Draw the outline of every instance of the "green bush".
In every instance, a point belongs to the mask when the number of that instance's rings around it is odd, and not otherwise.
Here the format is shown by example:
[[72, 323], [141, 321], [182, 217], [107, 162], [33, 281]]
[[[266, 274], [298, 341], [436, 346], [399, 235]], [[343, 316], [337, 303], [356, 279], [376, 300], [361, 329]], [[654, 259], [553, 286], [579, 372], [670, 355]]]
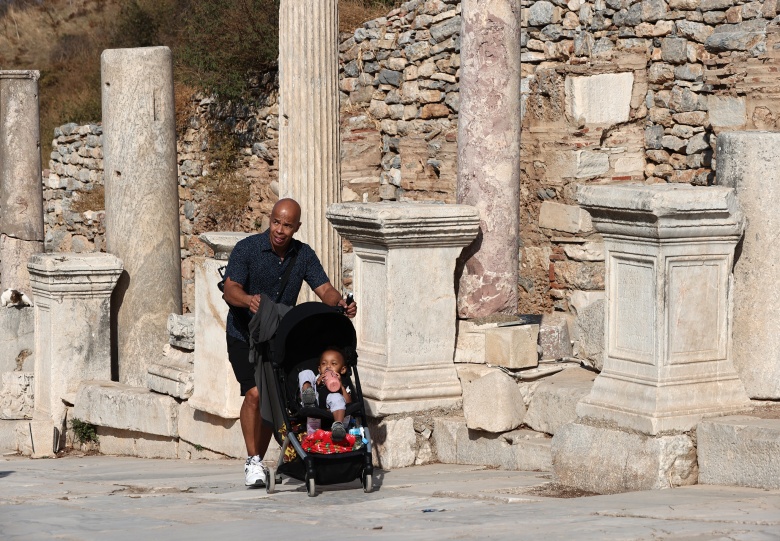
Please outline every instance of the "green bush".
[[71, 422], [71, 426], [78, 441], [83, 444], [90, 443], [98, 443], [98, 438], [95, 425], [88, 423], [74, 417]]

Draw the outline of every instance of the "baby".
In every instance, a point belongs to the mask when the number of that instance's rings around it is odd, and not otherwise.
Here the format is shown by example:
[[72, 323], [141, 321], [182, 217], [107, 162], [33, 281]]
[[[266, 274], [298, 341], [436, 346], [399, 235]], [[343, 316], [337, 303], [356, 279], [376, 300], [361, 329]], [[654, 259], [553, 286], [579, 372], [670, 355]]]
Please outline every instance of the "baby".
[[[345, 426], [349, 421], [345, 414], [347, 404], [352, 402], [351, 390], [351, 382], [346, 374], [347, 368], [343, 353], [338, 348], [328, 347], [320, 355], [318, 368], [319, 374], [316, 378], [313, 370], [304, 370], [299, 373], [298, 379], [302, 405], [311, 406], [322, 405], [324, 395], [324, 403], [333, 416], [334, 420], [331, 429], [331, 436], [333, 441], [342, 441], [346, 436], [346, 430]], [[310, 435], [320, 427], [321, 419], [307, 418], [307, 431]]]

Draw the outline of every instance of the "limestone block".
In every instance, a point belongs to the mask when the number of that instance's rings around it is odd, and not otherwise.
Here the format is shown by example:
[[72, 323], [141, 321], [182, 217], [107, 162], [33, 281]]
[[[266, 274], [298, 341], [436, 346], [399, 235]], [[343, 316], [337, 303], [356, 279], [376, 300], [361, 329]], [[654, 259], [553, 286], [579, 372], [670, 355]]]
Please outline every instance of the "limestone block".
[[576, 406], [579, 401], [590, 392], [596, 375], [591, 371], [579, 368], [570, 368], [544, 379], [539, 382], [531, 398], [525, 418], [523, 423], [535, 431], [554, 435], [559, 428], [567, 423], [574, 422], [576, 418]]
[[0, 419], [32, 419], [34, 403], [34, 388], [33, 384], [34, 378], [33, 373], [29, 372], [5, 372], [0, 374]]
[[[246, 448], [238, 419], [226, 419], [195, 409], [186, 402], [180, 405], [178, 427], [179, 437], [191, 444], [200, 446], [227, 456], [239, 458], [246, 455]], [[272, 440], [273, 445], [278, 449], [278, 445]]]
[[173, 437], [178, 437], [178, 404], [172, 397], [151, 392], [147, 389], [128, 386], [120, 383], [108, 381], [85, 381], [79, 386], [72, 417], [94, 425], [149, 434]]
[[[588, 307], [595, 302], [604, 299], [604, 291], [572, 291], [568, 299], [569, 306], [573, 309], [575, 315], [579, 315]], [[574, 335], [577, 336], [576, 325]]]
[[99, 426], [96, 429], [100, 453], [106, 455], [132, 456], [142, 458], [155, 458], [174, 459], [178, 458], [179, 442], [177, 438], [146, 433]]
[[192, 395], [194, 386], [194, 372], [193, 365], [194, 357], [193, 353], [175, 349], [167, 343], [164, 347], [163, 357], [158, 363], [154, 363], [149, 366], [147, 376], [147, 387], [154, 391], [183, 399], [187, 399]]
[[485, 364], [459, 364], [456, 368], [458, 376], [463, 386], [486, 375], [496, 372], [502, 372], [499, 368], [489, 366]]
[[780, 311], [773, 301], [780, 276], [780, 268], [774, 263], [780, 255], [773, 240], [780, 229], [780, 219], [771, 202], [780, 196], [780, 161], [775, 154], [780, 142], [780, 134], [765, 132], [721, 133], [717, 139], [718, 162], [716, 184], [736, 189], [739, 206], [748, 220], [740, 255], [734, 267], [733, 345], [735, 366], [749, 396], [755, 398], [780, 399], [780, 337], [776, 331], [780, 318]]
[[538, 338], [542, 351], [541, 359], [546, 360], [554, 360], [572, 356], [573, 354], [569, 330], [569, 325], [567, 315], [559, 312], [549, 314], [545, 314], [539, 327], [539, 333]]
[[588, 213], [578, 206], [561, 204], [550, 201], [544, 201], [541, 206], [539, 220], [539, 227], [559, 231], [569, 232], [574, 234], [592, 232], [592, 225], [590, 217]]
[[[22, 447], [19, 441], [23, 434], [26, 434], [25, 441], [29, 441], [29, 420], [0, 420], [0, 455], [4, 452], [22, 452]], [[29, 451], [25, 454], [30, 455]]]
[[464, 385], [463, 390], [463, 411], [469, 428], [497, 433], [511, 430], [519, 426], [523, 421], [526, 410], [522, 394], [513, 378], [501, 372], [494, 372]]
[[595, 369], [601, 371], [604, 363], [604, 332], [605, 304], [603, 292], [599, 292], [601, 298], [595, 301], [578, 311], [576, 323], [577, 330], [578, 348], [577, 354], [580, 358], [589, 360]]
[[59, 449], [62, 440], [61, 427], [52, 423], [49, 419], [39, 420], [26, 421], [17, 426], [17, 439], [19, 450], [23, 455], [35, 458], [53, 458]]
[[711, 125], [716, 128], [737, 128], [745, 125], [747, 120], [746, 103], [744, 97], [731, 97], [710, 95], [707, 99], [707, 103]]
[[195, 350], [195, 318], [194, 314], [179, 315], [174, 313], [168, 316], [167, 324], [167, 328], [169, 335], [169, 344], [181, 348], [191, 350]]
[[537, 344], [539, 336], [539, 325], [515, 325], [514, 326], [500, 327], [485, 330], [485, 361], [490, 364], [514, 369], [534, 367], [538, 365], [538, 357]]
[[469, 464], [493, 466], [508, 470], [535, 471], [547, 471], [551, 470], [550, 439], [541, 434], [527, 430], [517, 430], [502, 434], [494, 434], [467, 429], [465, 419], [456, 417], [435, 418], [433, 436], [439, 461], [443, 463], [456, 464]]
[[34, 362], [33, 352], [34, 348], [34, 307], [7, 307], [0, 309], [0, 372], [13, 371], [32, 371]]
[[772, 490], [780, 489], [780, 419], [763, 419], [745, 416], [731, 416], [705, 420], [698, 425], [696, 433], [698, 447], [699, 483], [704, 484], [757, 487]]
[[587, 242], [581, 245], [573, 244], [564, 246], [564, 252], [568, 258], [578, 261], [604, 261], [604, 247], [603, 243], [595, 242]]
[[628, 121], [629, 116], [634, 77], [632, 71], [623, 73], [604, 74], [582, 77], [568, 76], [565, 81], [565, 92], [566, 112], [569, 117], [579, 122], [587, 124], [604, 124], [611, 125]]
[[582, 150], [575, 153], [576, 159], [575, 179], [587, 179], [605, 175], [609, 170], [609, 156], [605, 153]]
[[414, 465], [416, 457], [416, 435], [414, 429], [413, 420], [410, 416], [392, 420], [386, 419], [370, 422], [369, 427], [372, 439], [372, 447], [374, 466], [385, 469], [396, 469]]
[[654, 437], [602, 427], [597, 427], [571, 422], [559, 428], [552, 440], [552, 463], [555, 481], [561, 484], [600, 494], [659, 489], [696, 484], [698, 476], [695, 445], [689, 436], [683, 434]]
[[497, 327], [495, 323], [488, 323], [483, 325], [479, 325], [467, 320], [457, 320], [456, 346], [454, 360], [457, 363], [485, 363], [485, 330]]

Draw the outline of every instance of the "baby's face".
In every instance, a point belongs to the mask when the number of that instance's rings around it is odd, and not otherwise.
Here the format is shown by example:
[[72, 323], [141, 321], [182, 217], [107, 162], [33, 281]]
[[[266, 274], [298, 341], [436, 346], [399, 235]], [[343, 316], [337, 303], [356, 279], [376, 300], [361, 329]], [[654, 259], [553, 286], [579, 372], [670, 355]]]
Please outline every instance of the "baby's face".
[[346, 371], [345, 360], [341, 354], [332, 350], [327, 350], [321, 355], [319, 363], [319, 372], [322, 376], [328, 369], [338, 374], [344, 374]]

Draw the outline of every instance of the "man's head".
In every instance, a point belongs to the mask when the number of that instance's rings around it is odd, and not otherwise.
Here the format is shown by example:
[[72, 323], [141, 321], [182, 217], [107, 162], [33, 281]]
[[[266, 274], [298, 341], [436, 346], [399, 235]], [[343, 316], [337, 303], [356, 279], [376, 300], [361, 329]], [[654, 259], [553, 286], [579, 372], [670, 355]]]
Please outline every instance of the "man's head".
[[286, 252], [293, 238], [293, 236], [298, 230], [300, 226], [301, 209], [299, 204], [294, 199], [286, 198], [278, 201], [273, 207], [270, 218], [270, 240], [274, 251], [282, 255]]
[[343, 353], [338, 348], [332, 347], [327, 347], [321, 355], [319, 361], [319, 372], [322, 376], [326, 371], [330, 370], [340, 375], [345, 374], [347, 370], [345, 359]]

